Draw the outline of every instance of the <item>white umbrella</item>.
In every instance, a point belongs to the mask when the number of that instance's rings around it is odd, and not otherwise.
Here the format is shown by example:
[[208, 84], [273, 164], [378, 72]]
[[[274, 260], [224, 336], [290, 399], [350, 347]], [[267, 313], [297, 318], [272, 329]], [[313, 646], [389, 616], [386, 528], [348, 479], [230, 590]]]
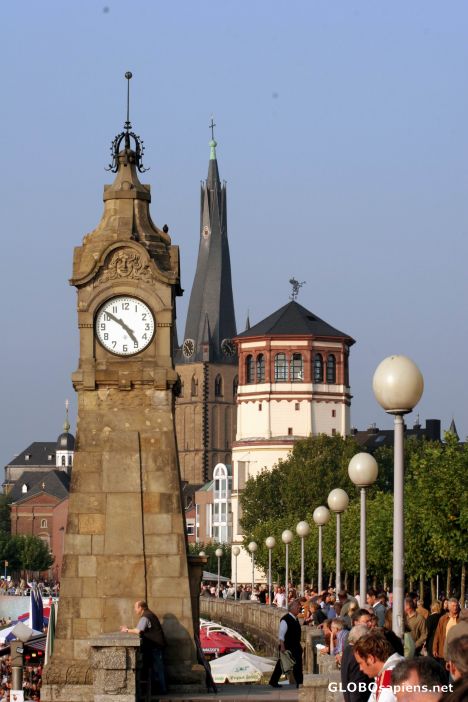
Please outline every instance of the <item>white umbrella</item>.
[[276, 664], [276, 660], [260, 657], [244, 651], [237, 651], [221, 657], [210, 662], [211, 671], [214, 682], [221, 683], [228, 682], [232, 683], [251, 682], [259, 682], [263, 674], [272, 672]]

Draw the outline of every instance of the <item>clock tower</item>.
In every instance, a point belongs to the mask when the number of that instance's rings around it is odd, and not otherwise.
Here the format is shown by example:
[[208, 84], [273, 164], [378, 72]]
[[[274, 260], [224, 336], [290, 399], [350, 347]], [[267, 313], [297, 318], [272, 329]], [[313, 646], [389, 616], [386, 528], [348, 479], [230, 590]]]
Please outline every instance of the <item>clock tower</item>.
[[[196, 662], [192, 609], [174, 419], [174, 397], [178, 378], [171, 359], [176, 297], [181, 293], [179, 277], [179, 250], [171, 244], [167, 227], [158, 228], [149, 216], [150, 186], [141, 184], [137, 174], [143, 172], [141, 139], [133, 131], [127, 114], [124, 131], [113, 140], [111, 169], [116, 175], [113, 183], [104, 187], [104, 213], [97, 228], [84, 237], [81, 247], [75, 248], [71, 284], [76, 287], [80, 347], [78, 368], [71, 377], [78, 396], [78, 419], [76, 440], [54, 654], [45, 672], [44, 699], [94, 700], [90, 683], [89, 640], [101, 634], [117, 631], [120, 624], [132, 625], [134, 601], [145, 600], [161, 621], [167, 643], [165, 658], [169, 683], [192, 683], [200, 681], [200, 669]], [[74, 681], [64, 698], [55, 696], [60, 686]]]

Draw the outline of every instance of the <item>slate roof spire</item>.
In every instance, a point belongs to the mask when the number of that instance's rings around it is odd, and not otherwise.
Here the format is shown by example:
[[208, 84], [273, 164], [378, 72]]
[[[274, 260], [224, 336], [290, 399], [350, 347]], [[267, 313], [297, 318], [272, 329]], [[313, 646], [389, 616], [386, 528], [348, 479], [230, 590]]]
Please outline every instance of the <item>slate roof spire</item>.
[[209, 143], [210, 153], [207, 180], [201, 184], [201, 204], [199, 248], [196, 272], [190, 298], [184, 338], [194, 340], [194, 351], [192, 355], [184, 358], [185, 362], [194, 362], [206, 360], [206, 330], [209, 329], [209, 357], [212, 362], [237, 362], [236, 358], [223, 353], [222, 342], [235, 336], [236, 329], [227, 228], [227, 202], [226, 183], [220, 181], [216, 151], [217, 143], [214, 138], [214, 125], [213, 118], [210, 125], [212, 137]]

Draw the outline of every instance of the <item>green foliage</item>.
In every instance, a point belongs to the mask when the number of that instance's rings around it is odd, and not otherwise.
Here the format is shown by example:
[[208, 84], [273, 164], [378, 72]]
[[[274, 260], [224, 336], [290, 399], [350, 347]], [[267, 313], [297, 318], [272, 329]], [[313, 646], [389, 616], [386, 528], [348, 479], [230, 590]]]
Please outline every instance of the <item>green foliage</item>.
[[214, 552], [220, 547], [223, 551], [223, 555], [220, 559], [220, 574], [225, 577], [231, 577], [231, 546], [228, 544], [223, 544], [213, 543], [209, 544], [197, 543], [192, 543], [188, 545], [188, 553], [191, 555], [198, 555], [200, 551], [204, 551], [208, 559], [208, 560], [205, 570], [216, 575], [218, 571], [218, 559]]
[[9, 535], [11, 532], [10, 507], [10, 503], [8, 495], [4, 494], [0, 494], [0, 535], [7, 534]]
[[[289, 548], [289, 566], [295, 582], [300, 580], [300, 540], [295, 533], [296, 524], [304, 518], [311, 525], [311, 533], [305, 540], [306, 581], [311, 582], [317, 571], [318, 531], [312, 517], [315, 507], [326, 503], [329, 492], [338, 486], [347, 491], [351, 504], [341, 517], [342, 541], [342, 569], [353, 575], [359, 573], [359, 545], [360, 511], [359, 491], [350, 481], [347, 470], [351, 457], [361, 449], [352, 437], [344, 438], [323, 435], [297, 442], [289, 458], [281, 462], [270, 471], [263, 471], [254, 479], [249, 479], [241, 497], [244, 544], [254, 540], [259, 546], [256, 556], [257, 564], [266, 570], [268, 566], [268, 550], [264, 543], [266, 536], [275, 536], [277, 543], [272, 552], [273, 574], [284, 583], [285, 561], [285, 547], [281, 540], [283, 529], [291, 529], [295, 536]], [[442, 570], [450, 563], [463, 563], [468, 552], [468, 501], [466, 497], [466, 481], [468, 473], [468, 446], [461, 446], [452, 435], [447, 435], [445, 444], [412, 439], [405, 442], [405, 536], [406, 574], [412, 577], [429, 577]], [[367, 491], [367, 554], [368, 574], [380, 581], [391, 576], [393, 531], [393, 448], [383, 446], [374, 454], [379, 466], [379, 477], [375, 485]], [[331, 515], [329, 523], [323, 527], [323, 552], [324, 572], [333, 572], [335, 568], [335, 515]]]
[[0, 537], [0, 565], [6, 560], [8, 563], [8, 573], [16, 573], [20, 571], [37, 572], [46, 571], [52, 566], [54, 559], [46, 543], [39, 538], [34, 536], [23, 536], [21, 535], [11, 536], [3, 534]]

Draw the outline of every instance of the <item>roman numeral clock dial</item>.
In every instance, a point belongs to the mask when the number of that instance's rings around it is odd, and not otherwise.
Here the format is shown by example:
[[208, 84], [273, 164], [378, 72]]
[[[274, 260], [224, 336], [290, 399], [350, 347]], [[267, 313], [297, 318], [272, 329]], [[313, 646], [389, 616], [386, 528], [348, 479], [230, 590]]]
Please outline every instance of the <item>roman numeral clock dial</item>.
[[114, 354], [122, 356], [130, 356], [140, 352], [148, 346], [152, 340], [155, 330], [155, 321], [154, 316], [147, 305], [138, 299], [130, 296], [120, 296], [109, 299], [99, 310], [95, 320], [95, 331], [97, 339], [104, 348]]

